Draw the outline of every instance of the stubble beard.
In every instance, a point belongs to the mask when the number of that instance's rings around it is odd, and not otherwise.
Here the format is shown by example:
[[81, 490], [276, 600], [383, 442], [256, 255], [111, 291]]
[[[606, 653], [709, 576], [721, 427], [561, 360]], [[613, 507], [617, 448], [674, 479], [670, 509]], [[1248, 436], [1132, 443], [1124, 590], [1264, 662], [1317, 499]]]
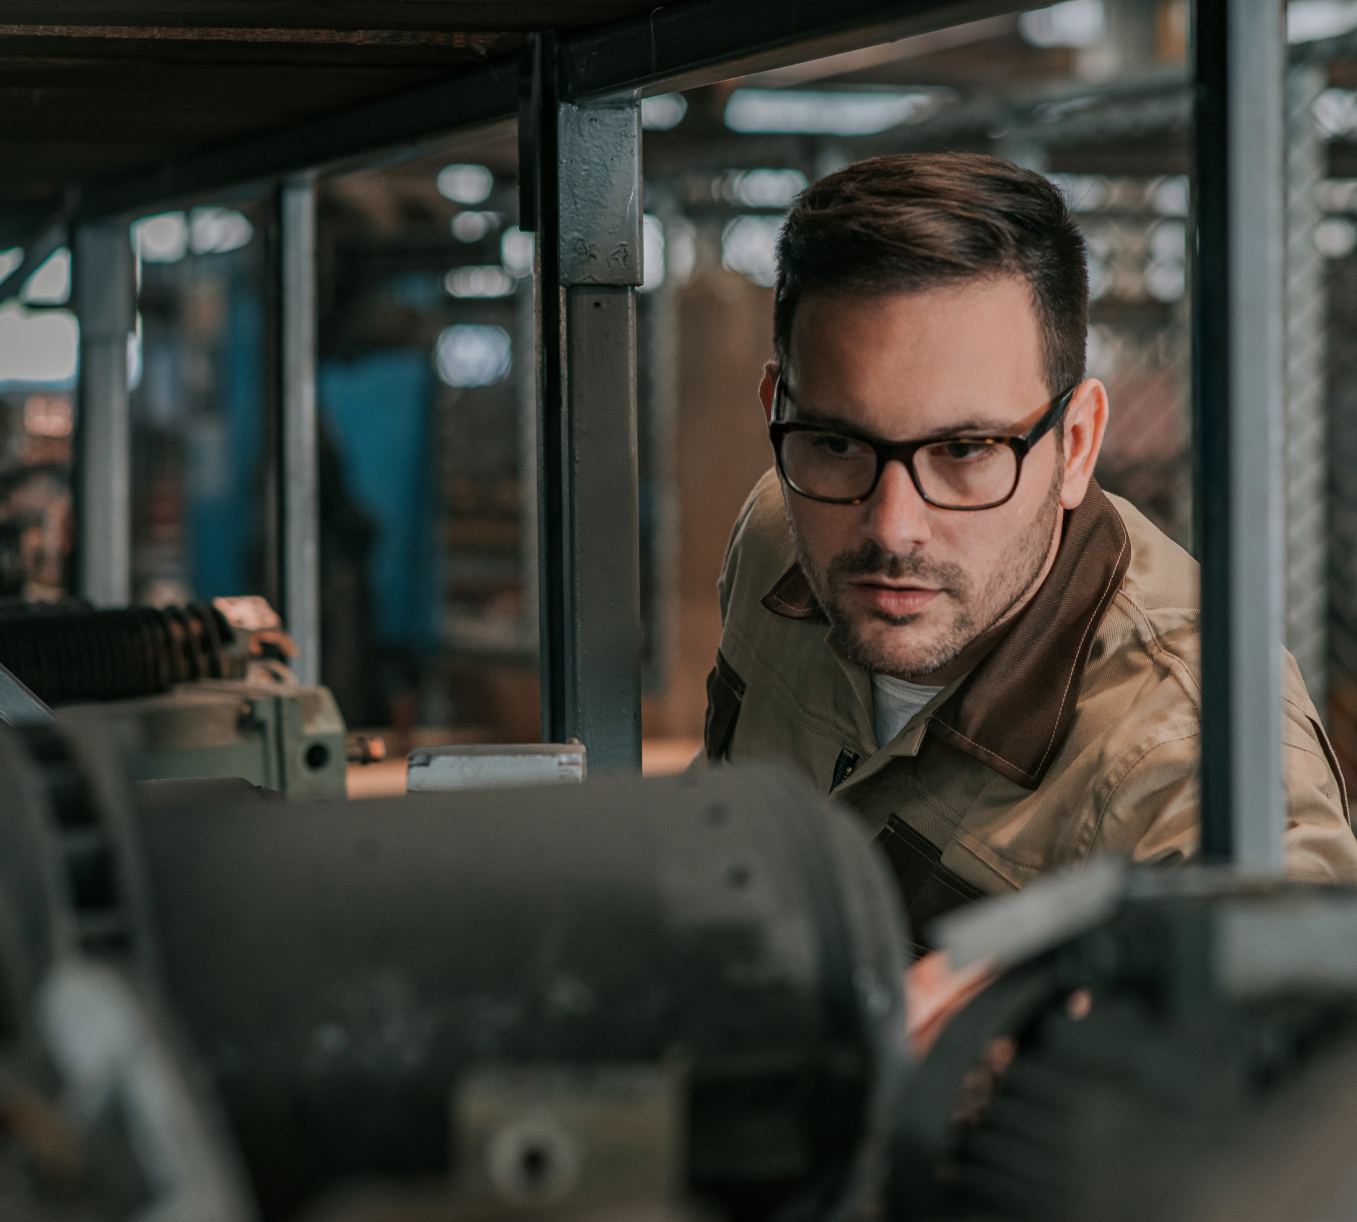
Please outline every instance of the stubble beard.
[[[953, 662], [966, 646], [998, 623], [1032, 591], [1049, 555], [1059, 510], [1061, 480], [1055, 480], [1039, 513], [1019, 539], [1012, 562], [999, 568], [979, 587], [959, 564], [933, 561], [916, 551], [900, 555], [889, 553], [873, 540], [866, 540], [858, 549], [836, 555], [822, 571], [814, 565], [789, 513], [798, 561], [830, 624], [835, 645], [847, 658], [871, 672], [904, 677], [924, 677]], [[851, 581], [867, 576], [877, 576], [895, 581], [912, 577], [941, 592], [926, 611], [896, 616], [876, 610], [849, 610], [843, 597]], [[877, 625], [904, 630], [944, 608], [944, 621], [925, 638], [906, 632], [867, 631]]]

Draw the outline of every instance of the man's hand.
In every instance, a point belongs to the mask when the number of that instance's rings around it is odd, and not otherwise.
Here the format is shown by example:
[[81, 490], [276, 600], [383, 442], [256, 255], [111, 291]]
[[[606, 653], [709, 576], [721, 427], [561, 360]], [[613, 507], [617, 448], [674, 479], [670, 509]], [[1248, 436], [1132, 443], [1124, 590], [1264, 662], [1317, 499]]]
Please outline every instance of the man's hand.
[[915, 1058], [923, 1057], [951, 1018], [964, 1007], [995, 978], [995, 969], [989, 960], [980, 960], [960, 970], [951, 969], [946, 951], [934, 951], [917, 960], [905, 973], [906, 1027], [910, 1051]]

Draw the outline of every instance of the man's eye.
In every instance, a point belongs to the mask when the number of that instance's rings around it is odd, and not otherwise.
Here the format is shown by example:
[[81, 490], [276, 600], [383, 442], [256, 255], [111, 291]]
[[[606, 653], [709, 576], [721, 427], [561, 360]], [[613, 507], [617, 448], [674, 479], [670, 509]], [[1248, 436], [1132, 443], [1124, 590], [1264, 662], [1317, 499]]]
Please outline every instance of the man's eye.
[[978, 441], [956, 440], [944, 443], [939, 448], [942, 452], [942, 456], [951, 461], [960, 461], [973, 460], [984, 455], [994, 447], [984, 442]]
[[864, 448], [861, 443], [849, 437], [832, 434], [817, 434], [815, 438], [815, 448], [826, 456], [839, 457], [846, 457], [855, 455]]

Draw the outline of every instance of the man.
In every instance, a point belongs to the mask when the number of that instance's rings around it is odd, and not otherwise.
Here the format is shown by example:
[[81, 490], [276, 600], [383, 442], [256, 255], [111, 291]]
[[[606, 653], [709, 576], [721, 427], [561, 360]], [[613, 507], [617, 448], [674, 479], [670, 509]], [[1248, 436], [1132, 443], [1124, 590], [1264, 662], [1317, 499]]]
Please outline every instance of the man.
[[[1188, 861], [1198, 849], [1199, 664], [1197, 564], [1126, 501], [1104, 494], [1092, 477], [1110, 410], [1104, 385], [1084, 376], [1087, 296], [1084, 244], [1056, 189], [1039, 175], [978, 154], [885, 157], [856, 164], [811, 186], [791, 210], [780, 243], [773, 346], [760, 389], [777, 463], [755, 488], [736, 523], [719, 586], [724, 632], [709, 686], [706, 749], [709, 759], [786, 761], [858, 811], [886, 850], [899, 878], [917, 940], [940, 912], [1107, 851], [1161, 864]], [[1288, 874], [1300, 879], [1357, 882], [1357, 851], [1337, 763], [1292, 659], [1287, 655], [1283, 725]]]

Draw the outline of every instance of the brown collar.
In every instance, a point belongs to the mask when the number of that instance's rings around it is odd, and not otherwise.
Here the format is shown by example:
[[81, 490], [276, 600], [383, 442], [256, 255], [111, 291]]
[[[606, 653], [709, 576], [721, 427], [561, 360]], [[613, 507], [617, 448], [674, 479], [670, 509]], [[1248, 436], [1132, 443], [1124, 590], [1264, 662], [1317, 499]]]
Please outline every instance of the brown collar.
[[[1036, 789], [1064, 740], [1074, 716], [1081, 681], [1097, 629], [1129, 567], [1131, 548], [1124, 522], [1095, 481], [1091, 482], [1082, 504], [1067, 515], [1063, 535], [1051, 572], [992, 652], [982, 659], [949, 699], [928, 719], [931, 732], [1024, 788]], [[790, 619], [826, 619], [799, 567], [794, 565], [762, 600], [767, 609]]]

